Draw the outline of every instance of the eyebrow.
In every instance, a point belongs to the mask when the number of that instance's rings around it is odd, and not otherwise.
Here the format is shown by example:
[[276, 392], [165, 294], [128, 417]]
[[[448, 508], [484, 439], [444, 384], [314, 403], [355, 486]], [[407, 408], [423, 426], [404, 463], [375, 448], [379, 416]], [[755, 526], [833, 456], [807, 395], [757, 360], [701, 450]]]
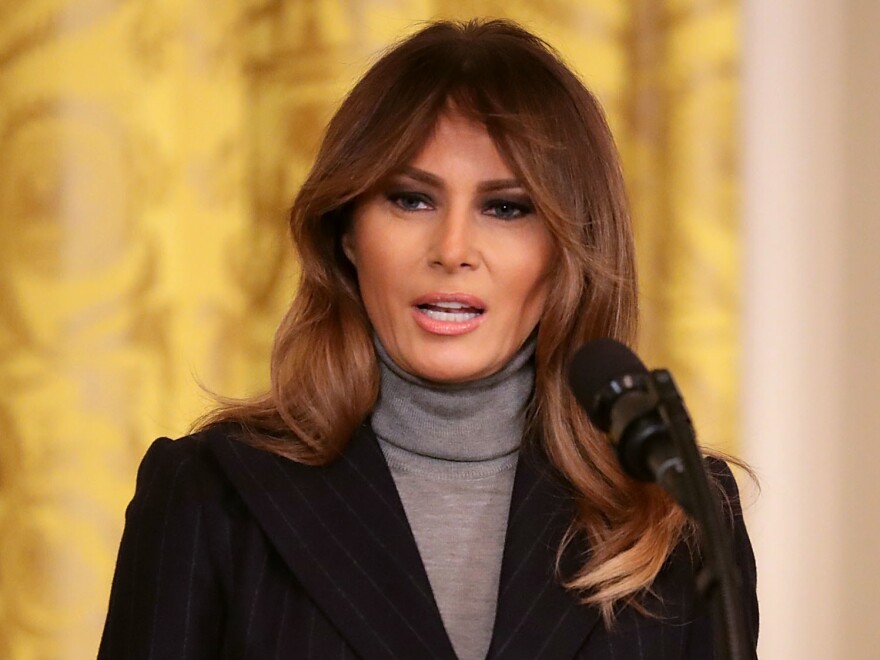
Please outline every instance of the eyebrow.
[[[444, 184], [443, 180], [439, 177], [427, 171], [411, 166], [406, 166], [400, 170], [399, 174], [408, 176], [413, 179], [434, 187], [443, 188]], [[478, 191], [483, 192], [488, 192], [518, 188], [524, 188], [518, 179], [513, 178], [505, 179], [486, 180], [478, 183]]]

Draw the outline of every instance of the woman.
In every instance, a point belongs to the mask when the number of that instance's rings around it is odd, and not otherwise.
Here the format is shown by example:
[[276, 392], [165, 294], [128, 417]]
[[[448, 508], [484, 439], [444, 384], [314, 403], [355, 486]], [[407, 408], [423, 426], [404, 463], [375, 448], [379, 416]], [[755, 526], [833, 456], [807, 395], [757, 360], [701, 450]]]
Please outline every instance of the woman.
[[[219, 408], [190, 438], [154, 442], [143, 462], [126, 523], [100, 656], [106, 658], [166, 657], [565, 658], [712, 658], [710, 624], [694, 593], [690, 527], [680, 509], [656, 488], [623, 476], [607, 441], [589, 425], [565, 384], [565, 363], [580, 344], [600, 336], [633, 342], [637, 310], [633, 245], [618, 157], [598, 103], [546, 44], [510, 22], [434, 23], [386, 53], [356, 85], [331, 122], [313, 169], [297, 197], [289, 219], [303, 274], [297, 295], [276, 336], [269, 394]], [[752, 631], [757, 636], [754, 561], [728, 469], [712, 458], [709, 464], [728, 494]]]

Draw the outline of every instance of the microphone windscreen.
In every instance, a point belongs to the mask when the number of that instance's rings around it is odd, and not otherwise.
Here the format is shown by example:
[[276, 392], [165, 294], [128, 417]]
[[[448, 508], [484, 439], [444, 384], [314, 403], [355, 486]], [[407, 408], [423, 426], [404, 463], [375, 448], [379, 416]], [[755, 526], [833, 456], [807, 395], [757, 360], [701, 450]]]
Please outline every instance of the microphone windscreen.
[[596, 397], [612, 380], [627, 375], [648, 374], [645, 364], [627, 347], [618, 341], [608, 338], [601, 338], [588, 342], [578, 349], [570, 362], [568, 374], [570, 384], [577, 400], [587, 413], [593, 423], [601, 428], [606, 424], [601, 420], [596, 418]]

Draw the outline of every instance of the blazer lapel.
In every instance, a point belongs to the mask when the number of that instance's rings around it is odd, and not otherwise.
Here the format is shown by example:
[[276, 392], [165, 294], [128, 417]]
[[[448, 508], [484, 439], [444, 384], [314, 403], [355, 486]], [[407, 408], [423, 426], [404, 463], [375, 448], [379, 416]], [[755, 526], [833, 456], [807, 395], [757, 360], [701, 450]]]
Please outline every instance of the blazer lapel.
[[[557, 551], [561, 540], [574, 513], [573, 499], [541, 451], [524, 447], [516, 472], [500, 579], [499, 598], [494, 631], [488, 658], [493, 659], [534, 658], [572, 658], [600, 618], [598, 610], [581, 605], [576, 596], [559, 584], [555, 571]], [[587, 549], [583, 547], [570, 547], [560, 566], [565, 574], [577, 565], [572, 562]]]
[[209, 445], [231, 481], [235, 484], [259, 524], [306, 590], [332, 621], [358, 654], [365, 658], [456, 658], [446, 633], [402, 505], [380, 449], [367, 423], [357, 430], [343, 455], [329, 466], [317, 467], [302, 465], [241, 443], [219, 432]]

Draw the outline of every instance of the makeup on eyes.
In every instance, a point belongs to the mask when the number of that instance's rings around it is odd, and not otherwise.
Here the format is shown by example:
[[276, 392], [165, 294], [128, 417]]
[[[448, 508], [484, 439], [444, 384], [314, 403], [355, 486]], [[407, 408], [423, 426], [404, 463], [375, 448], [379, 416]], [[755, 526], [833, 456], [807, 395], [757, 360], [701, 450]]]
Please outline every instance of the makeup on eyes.
[[523, 217], [533, 213], [535, 209], [531, 201], [528, 197], [510, 196], [512, 197], [496, 197], [486, 200], [482, 203], [481, 207], [485, 209], [496, 208], [494, 209], [506, 208], [514, 212], [513, 216], [508, 215], [496, 214], [499, 219], [514, 219]]
[[422, 209], [412, 208], [403, 204], [403, 201], [421, 203], [433, 207], [434, 205], [433, 201], [429, 195], [417, 191], [393, 188], [384, 193], [385, 199], [396, 207], [406, 211], [417, 211]]
[[[499, 191], [493, 191], [494, 194], [479, 201], [479, 208], [485, 211], [492, 209], [504, 209], [502, 212], [488, 213], [489, 216], [510, 220], [520, 218], [531, 214], [535, 210], [530, 198], [524, 194], [499, 195]], [[420, 207], [421, 203], [430, 208], [436, 207], [434, 199], [429, 193], [393, 183], [384, 194], [387, 201], [405, 211], [416, 211], [429, 210]]]

